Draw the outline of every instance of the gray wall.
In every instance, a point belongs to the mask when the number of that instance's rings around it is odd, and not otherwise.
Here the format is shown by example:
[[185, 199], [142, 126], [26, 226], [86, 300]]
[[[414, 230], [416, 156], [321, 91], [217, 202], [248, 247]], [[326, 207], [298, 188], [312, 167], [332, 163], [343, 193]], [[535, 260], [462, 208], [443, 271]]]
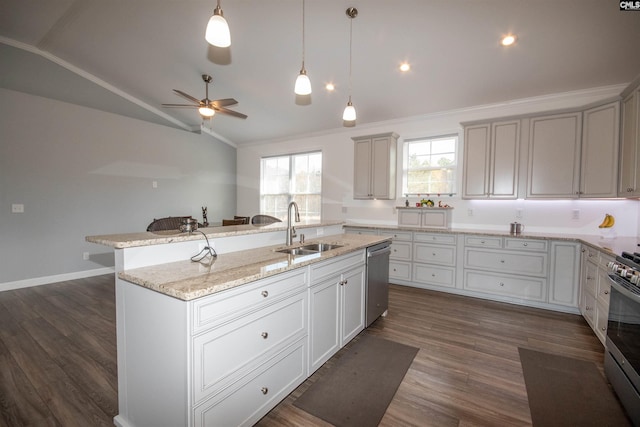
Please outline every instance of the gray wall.
[[[208, 206], [209, 223], [234, 216], [236, 204], [236, 149], [205, 134], [196, 134], [83, 107], [17, 92], [0, 89], [0, 285], [4, 283], [92, 270], [113, 266], [113, 256], [110, 248], [85, 242], [85, 236], [144, 231], [153, 218], [190, 214], [202, 221], [201, 206]], [[24, 204], [25, 213], [12, 213], [11, 204]], [[90, 252], [90, 260], [83, 260], [83, 252]]]

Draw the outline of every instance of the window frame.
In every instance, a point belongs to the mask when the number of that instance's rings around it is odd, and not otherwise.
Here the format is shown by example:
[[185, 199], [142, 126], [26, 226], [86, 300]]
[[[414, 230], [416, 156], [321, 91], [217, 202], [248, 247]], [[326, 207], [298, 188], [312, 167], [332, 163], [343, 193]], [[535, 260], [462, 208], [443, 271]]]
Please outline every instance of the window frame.
[[[324, 173], [323, 154], [322, 150], [311, 150], [309, 151], [299, 152], [266, 156], [260, 157], [260, 189], [259, 200], [260, 206], [259, 210], [261, 214], [274, 216], [284, 221], [287, 217], [288, 213], [284, 207], [284, 214], [278, 214], [283, 211], [276, 206], [273, 210], [265, 210], [265, 197], [270, 197], [286, 196], [286, 207], [291, 201], [295, 201], [296, 197], [317, 196], [318, 200], [318, 211], [311, 212], [311, 217], [305, 206], [298, 202], [301, 220], [316, 221], [320, 221], [322, 217], [322, 180]], [[295, 157], [318, 155], [320, 156], [320, 191], [316, 192], [295, 192]], [[278, 192], [274, 193], [264, 193], [265, 181], [265, 161], [279, 158], [288, 159], [288, 191], [283, 193]]]
[[[460, 162], [460, 156], [459, 143], [460, 139], [458, 133], [446, 133], [429, 136], [424, 136], [409, 138], [403, 140], [402, 167], [402, 194], [407, 195], [413, 195], [444, 194], [452, 196], [457, 194], [457, 187], [459, 179], [458, 175]], [[454, 158], [454, 163], [445, 167], [449, 172], [451, 179], [450, 191], [430, 191], [412, 192], [408, 191], [409, 185], [409, 172], [418, 170], [429, 171], [444, 169], [439, 165], [426, 167], [414, 168], [409, 168], [409, 146], [413, 143], [424, 142], [428, 142], [432, 143], [437, 140], [444, 140], [446, 139], [453, 139], [453, 149], [452, 153]]]

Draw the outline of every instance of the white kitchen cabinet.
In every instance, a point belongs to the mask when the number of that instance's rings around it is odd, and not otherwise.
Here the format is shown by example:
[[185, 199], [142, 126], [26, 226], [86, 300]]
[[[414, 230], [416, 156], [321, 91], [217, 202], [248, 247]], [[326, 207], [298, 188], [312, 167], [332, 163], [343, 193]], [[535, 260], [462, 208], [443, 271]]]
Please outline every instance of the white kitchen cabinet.
[[617, 197], [618, 177], [618, 156], [620, 141], [619, 135], [620, 121], [620, 101], [616, 101], [585, 110], [583, 114], [583, 125], [581, 151], [580, 184], [579, 198], [604, 198]]
[[426, 207], [422, 208], [402, 207], [397, 207], [398, 217], [398, 226], [423, 228], [444, 229], [449, 229], [451, 222], [451, 213], [453, 208]]
[[633, 87], [628, 91], [623, 92], [622, 108], [621, 149], [619, 160], [619, 167], [620, 173], [619, 178], [618, 195], [621, 197], [640, 197], [640, 87]]
[[311, 278], [312, 284], [309, 289], [310, 320], [309, 325], [309, 375], [315, 371], [344, 345], [365, 328], [365, 254], [363, 250], [355, 254], [336, 260], [328, 260], [311, 266]]
[[580, 312], [587, 321], [603, 345], [605, 344], [609, 309], [610, 285], [608, 274], [608, 262], [615, 260], [611, 256], [586, 245], [582, 246], [582, 259], [580, 289]]
[[396, 193], [396, 169], [397, 143], [398, 135], [394, 133], [381, 134], [352, 138], [354, 142], [354, 199], [395, 199]]
[[527, 190], [526, 198], [576, 198], [579, 193], [581, 133], [582, 129], [581, 118], [581, 112], [534, 117], [530, 119], [529, 136], [529, 162]]
[[412, 266], [412, 277], [415, 286], [432, 288], [437, 287], [452, 288], [456, 285], [457, 237], [455, 234], [414, 232], [414, 236]]
[[580, 249], [578, 244], [570, 242], [552, 241], [550, 258], [551, 258], [549, 290], [549, 303], [554, 304], [562, 305], [574, 308], [578, 306], [580, 263]]
[[465, 126], [463, 173], [463, 199], [484, 199], [488, 198], [503, 199], [516, 199], [518, 194], [518, 182], [520, 131], [520, 120], [511, 120]]

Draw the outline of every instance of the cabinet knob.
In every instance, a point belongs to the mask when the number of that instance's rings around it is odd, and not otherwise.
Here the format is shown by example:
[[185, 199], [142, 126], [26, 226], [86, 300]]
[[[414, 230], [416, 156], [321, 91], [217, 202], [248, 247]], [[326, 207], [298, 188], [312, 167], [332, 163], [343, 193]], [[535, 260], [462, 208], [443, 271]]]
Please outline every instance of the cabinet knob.
[[268, 332], [262, 332], [261, 335], [263, 339], [267, 339], [268, 337]]
[[609, 293], [609, 290], [605, 290], [604, 293], [606, 295], [610, 294]]
[[528, 245], [529, 244], [525, 242], [524, 244], [523, 242], [523, 246], [527, 247]]
[[268, 388], [266, 387], [262, 387], [261, 390], [262, 394], [265, 395], [268, 393]]
[[393, 271], [396, 272], [397, 271], [396, 268], [393, 268]]
[[432, 253], [432, 257], [433, 255], [435, 258], [436, 254], [437, 253]]
[[339, 285], [343, 286], [345, 283], [342, 279], [339, 283]]
[[586, 279], [589, 280], [593, 280], [594, 278], [595, 277], [587, 276]]
[[268, 291], [265, 290], [261, 292], [261, 295], [266, 298], [267, 296], [268, 298]]
[[504, 264], [505, 262], [504, 258], [503, 260], [500, 260], [500, 262]]
[[601, 328], [602, 331], [606, 331], [606, 328], [604, 327]]
[[348, 279], [345, 279], [344, 281], [344, 285], [348, 284]]
[[483, 240], [481, 240], [481, 244], [485, 244], [485, 241]]
[[503, 284], [505, 283], [501, 282], [500, 281], [499, 286], [503, 287], [505, 285]]

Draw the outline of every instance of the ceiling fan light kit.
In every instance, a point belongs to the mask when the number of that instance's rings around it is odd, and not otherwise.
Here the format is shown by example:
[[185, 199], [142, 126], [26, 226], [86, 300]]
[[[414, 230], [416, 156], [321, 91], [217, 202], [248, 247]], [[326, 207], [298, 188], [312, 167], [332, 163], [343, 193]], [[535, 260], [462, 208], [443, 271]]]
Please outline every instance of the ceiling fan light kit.
[[231, 43], [229, 26], [223, 15], [223, 12], [220, 6], [220, 1], [218, 0], [217, 5], [206, 27], [205, 38], [208, 43], [215, 46], [224, 48], [229, 47]]
[[305, 59], [305, 0], [303, 0], [302, 3], [302, 66], [299, 74], [296, 80], [294, 90], [295, 94], [300, 95], [308, 95], [312, 93], [311, 83], [306, 71], [304, 63]]
[[351, 99], [352, 83], [352, 37], [353, 19], [357, 16], [358, 12], [356, 8], [351, 7], [346, 10], [346, 14], [350, 20], [350, 33], [349, 56], [349, 99], [346, 107], [343, 113], [343, 126], [347, 127], [351, 127], [355, 126], [356, 122], [356, 112], [355, 108], [352, 103]]

